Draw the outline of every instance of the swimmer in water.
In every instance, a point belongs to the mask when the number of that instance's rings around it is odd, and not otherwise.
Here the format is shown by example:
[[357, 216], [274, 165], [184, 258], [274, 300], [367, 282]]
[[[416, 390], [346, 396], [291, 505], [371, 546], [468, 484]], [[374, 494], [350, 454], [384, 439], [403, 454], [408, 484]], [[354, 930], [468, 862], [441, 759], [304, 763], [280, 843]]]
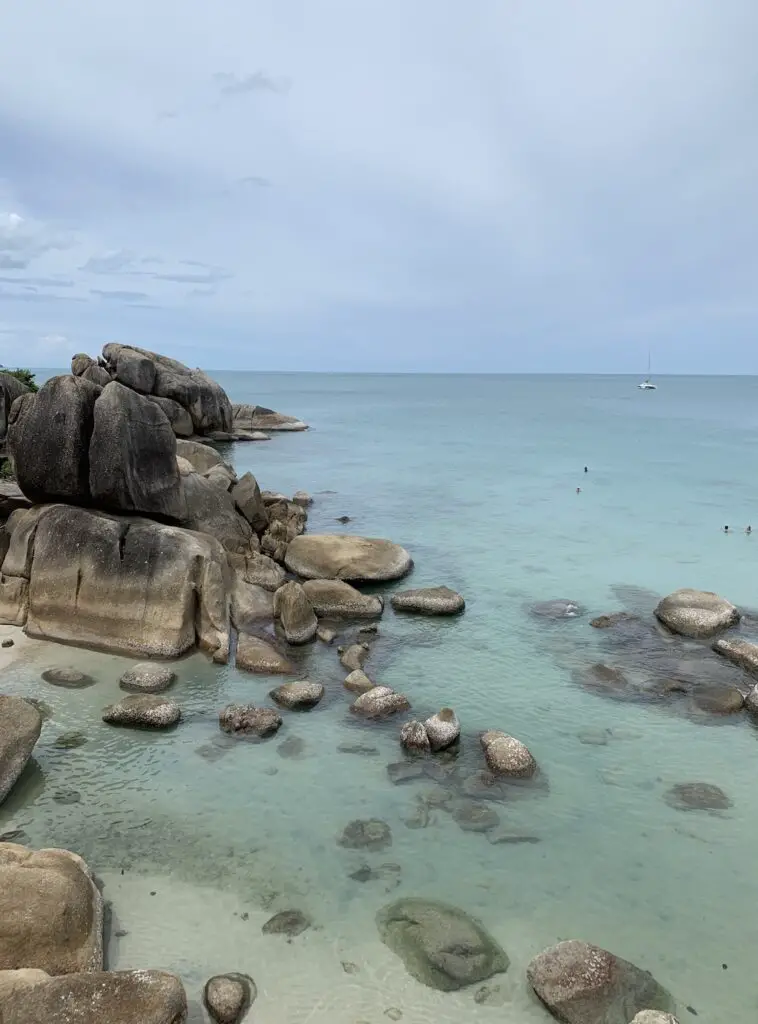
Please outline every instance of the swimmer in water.
[[726, 524], [723, 528], [723, 532], [728, 533], [729, 531], [729, 526], [727, 525]]
[[588, 468], [586, 465], [584, 468], [584, 473], [588, 473]]
[[752, 526], [750, 525], [749, 524], [746, 528], [745, 532], [748, 536], [749, 535], [752, 533]]
[[579, 487], [576, 488], [576, 492], [577, 494], [581, 493], [581, 488]]

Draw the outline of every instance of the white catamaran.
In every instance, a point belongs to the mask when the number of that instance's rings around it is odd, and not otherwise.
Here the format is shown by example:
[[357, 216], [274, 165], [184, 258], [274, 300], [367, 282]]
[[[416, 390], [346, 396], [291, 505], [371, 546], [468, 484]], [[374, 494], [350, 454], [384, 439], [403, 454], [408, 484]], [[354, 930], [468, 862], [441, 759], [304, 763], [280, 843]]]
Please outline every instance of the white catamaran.
[[647, 375], [644, 381], [637, 385], [638, 389], [645, 390], [656, 390], [657, 386], [650, 381], [651, 371], [650, 367], [651, 363], [650, 356], [650, 350], [648, 356], [648, 366]]

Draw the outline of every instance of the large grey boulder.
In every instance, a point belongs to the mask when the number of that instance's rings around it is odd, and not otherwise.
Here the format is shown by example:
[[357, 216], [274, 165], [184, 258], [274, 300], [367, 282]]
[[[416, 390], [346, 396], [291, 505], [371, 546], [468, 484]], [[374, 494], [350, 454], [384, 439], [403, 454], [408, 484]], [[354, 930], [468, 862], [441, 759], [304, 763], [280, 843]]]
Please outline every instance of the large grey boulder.
[[488, 767], [495, 775], [509, 776], [515, 778], [531, 778], [537, 771], [537, 763], [530, 751], [521, 741], [498, 730], [489, 730], [481, 735], [480, 741], [484, 751]]
[[[19, 968], [35, 968], [55, 975], [103, 969], [103, 900], [86, 863], [77, 855], [61, 849], [32, 850], [12, 843], [0, 843], [0, 970], [15, 970]], [[5, 1006], [2, 1006], [2, 1019], [5, 1024]], [[47, 1022], [45, 1015], [33, 1019]]]
[[740, 618], [740, 614], [737, 608], [725, 599], [714, 593], [690, 589], [680, 589], [665, 597], [655, 609], [655, 615], [668, 629], [677, 634], [697, 639], [710, 638], [737, 624]]
[[238, 572], [234, 572], [231, 593], [231, 617], [234, 628], [241, 632], [248, 632], [263, 622], [272, 622], [274, 617], [273, 594], [261, 587], [247, 582]]
[[415, 979], [428, 986], [443, 991], [454, 991], [483, 981], [508, 969], [509, 959], [504, 951], [481, 923], [458, 908], [432, 900], [413, 898], [401, 899], [379, 911], [377, 915], [377, 923], [381, 939], [403, 962], [407, 970]]
[[[228, 432], [232, 430], [232, 407], [223, 389], [200, 369], [191, 369], [181, 362], [141, 348], [112, 343], [103, 347], [103, 358], [109, 371], [125, 381], [132, 380], [142, 389], [150, 385], [148, 393], [175, 401], [189, 413], [196, 432], [200, 434], [216, 431]], [[154, 377], [150, 380], [150, 372], [147, 368], [148, 362], [154, 367]]]
[[180, 979], [171, 973], [148, 970], [78, 973], [53, 978], [40, 971], [0, 972], [0, 1007], [2, 1024], [102, 1024], [185, 1024], [188, 1010], [186, 995]]
[[151, 394], [154, 388], [156, 375], [155, 363], [148, 357], [133, 349], [126, 347], [120, 347], [115, 360], [114, 375], [118, 382], [135, 391], [145, 395]]
[[193, 440], [178, 439], [176, 443], [176, 455], [187, 460], [197, 473], [203, 474], [218, 466], [224, 466], [224, 460], [216, 450], [208, 444]]
[[181, 405], [173, 400], [152, 395], [147, 395], [148, 399], [157, 405], [163, 410], [167, 417], [175, 435], [180, 438], [189, 438], [195, 432], [190, 415]]
[[311, 534], [294, 537], [287, 548], [285, 563], [288, 569], [306, 579], [337, 579], [349, 582], [379, 582], [397, 579], [407, 574], [412, 566], [412, 559], [405, 549], [388, 540], [367, 538], [338, 534]]
[[224, 489], [197, 473], [192, 473], [182, 478], [186, 507], [186, 515], [184, 524], [187, 528], [213, 537], [220, 542], [227, 551], [244, 554], [250, 551], [253, 538], [253, 532], [251, 526], [238, 512], [232, 496]]
[[297, 418], [279, 413], [264, 407], [243, 403], [232, 403], [232, 410], [235, 432], [250, 433], [261, 431], [301, 431], [307, 429], [307, 424]]
[[642, 1010], [672, 1011], [674, 1007], [670, 996], [649, 973], [603, 949], [577, 940], [561, 942], [536, 956], [528, 965], [527, 978], [534, 991], [554, 1017], [566, 1024], [628, 1024]]
[[256, 479], [251, 472], [246, 472], [233, 486], [231, 492], [232, 497], [239, 511], [250, 524], [254, 531], [259, 534], [264, 532], [269, 524], [269, 515], [263, 502], [260, 489]]
[[343, 619], [375, 618], [382, 615], [384, 603], [380, 595], [365, 595], [349, 584], [339, 580], [316, 579], [304, 581], [303, 588], [318, 618]]
[[82, 376], [86, 370], [93, 366], [97, 365], [96, 360], [87, 354], [83, 353], [76, 353], [71, 360], [71, 371], [73, 376]]
[[7, 436], [8, 420], [11, 407], [14, 401], [23, 395], [30, 393], [30, 389], [11, 374], [0, 372], [0, 442]]
[[106, 386], [94, 404], [94, 421], [90, 444], [89, 484], [92, 502], [99, 508], [116, 513], [139, 513], [166, 519], [182, 520], [187, 518], [187, 506], [176, 460], [176, 438], [167, 417], [160, 407], [121, 384], [113, 382]]
[[86, 369], [82, 375], [82, 379], [101, 387], [105, 387], [110, 383], [112, 379], [109, 373], [101, 366], [97, 364], [93, 364]]
[[317, 619], [312, 607], [301, 585], [294, 581], [289, 581], [277, 590], [274, 596], [273, 604], [275, 617], [280, 621], [287, 641], [292, 644], [301, 644], [306, 643], [314, 639], [318, 625]]
[[122, 518], [54, 504], [41, 510], [35, 535], [29, 594], [27, 632], [30, 636], [148, 657], [176, 657], [197, 644], [220, 659], [228, 648], [229, 619], [228, 566], [222, 546], [211, 537], [138, 518]]
[[38, 709], [31, 703], [19, 697], [0, 695], [0, 805], [5, 799], [23, 771], [39, 738], [42, 725], [42, 718]]
[[9, 418], [8, 435], [9, 449], [15, 464], [17, 480], [22, 491], [31, 501], [40, 503], [60, 501], [86, 505], [90, 504], [90, 440], [94, 423], [94, 405], [102, 389], [80, 377], [60, 376], [47, 381], [37, 394], [24, 394], [12, 407]]
[[461, 595], [445, 586], [422, 588], [407, 590], [395, 593], [391, 599], [392, 607], [397, 611], [435, 616], [446, 616], [459, 614], [465, 610], [465, 600]]

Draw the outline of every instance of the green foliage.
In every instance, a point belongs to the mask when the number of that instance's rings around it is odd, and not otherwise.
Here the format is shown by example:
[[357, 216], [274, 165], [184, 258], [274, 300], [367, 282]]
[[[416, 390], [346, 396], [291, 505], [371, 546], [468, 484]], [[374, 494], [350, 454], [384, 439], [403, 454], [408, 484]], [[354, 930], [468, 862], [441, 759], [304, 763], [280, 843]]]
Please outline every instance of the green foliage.
[[16, 378], [24, 384], [33, 392], [38, 392], [38, 386], [35, 380], [35, 375], [30, 369], [23, 368], [13, 370], [9, 369], [3, 369], [3, 372]]
[[5, 480], [15, 480], [15, 468], [11, 459], [9, 458], [0, 459], [0, 479]]

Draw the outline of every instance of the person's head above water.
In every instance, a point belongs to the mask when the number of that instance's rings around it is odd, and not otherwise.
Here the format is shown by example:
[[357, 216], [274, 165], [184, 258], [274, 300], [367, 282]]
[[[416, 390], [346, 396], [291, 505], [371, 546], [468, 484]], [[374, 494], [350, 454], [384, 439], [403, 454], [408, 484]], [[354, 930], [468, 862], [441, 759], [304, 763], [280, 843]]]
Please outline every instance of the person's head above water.
[[729, 532], [729, 527], [730, 526], [726, 525], [723, 527], [723, 531], [725, 532]]

